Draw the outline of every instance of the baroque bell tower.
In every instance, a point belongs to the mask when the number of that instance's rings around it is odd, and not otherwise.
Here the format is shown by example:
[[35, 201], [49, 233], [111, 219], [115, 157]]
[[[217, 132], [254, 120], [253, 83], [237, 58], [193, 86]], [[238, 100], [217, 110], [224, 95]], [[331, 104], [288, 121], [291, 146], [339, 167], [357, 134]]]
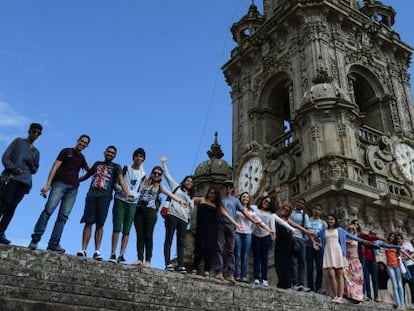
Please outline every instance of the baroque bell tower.
[[237, 44], [231, 53], [231, 58], [222, 68], [230, 88], [233, 108], [232, 164], [238, 192], [247, 190], [254, 196], [271, 189], [279, 182], [282, 186], [284, 199], [292, 201], [303, 195], [310, 203], [322, 203], [326, 212], [333, 212], [346, 221], [358, 218], [361, 222], [382, 232], [397, 230], [414, 236], [414, 115], [408, 70], [411, 60], [412, 50], [393, 29], [396, 13], [393, 8], [378, 1], [338, 0], [263, 0], [263, 15], [253, 1], [244, 17], [232, 26], [231, 31]]

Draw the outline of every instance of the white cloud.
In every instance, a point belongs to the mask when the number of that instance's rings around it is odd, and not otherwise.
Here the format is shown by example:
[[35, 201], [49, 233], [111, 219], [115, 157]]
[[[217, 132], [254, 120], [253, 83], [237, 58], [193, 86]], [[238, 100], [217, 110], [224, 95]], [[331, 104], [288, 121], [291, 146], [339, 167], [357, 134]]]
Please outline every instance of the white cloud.
[[11, 108], [9, 104], [5, 102], [0, 102], [0, 127], [18, 127], [27, 126], [27, 125], [30, 121], [30, 119], [25, 116], [20, 114]]

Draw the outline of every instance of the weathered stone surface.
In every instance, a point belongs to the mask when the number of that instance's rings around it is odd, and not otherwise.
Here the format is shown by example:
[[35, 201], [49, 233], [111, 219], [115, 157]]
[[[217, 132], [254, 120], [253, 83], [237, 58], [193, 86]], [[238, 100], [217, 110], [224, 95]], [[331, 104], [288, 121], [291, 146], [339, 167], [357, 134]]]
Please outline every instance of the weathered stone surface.
[[385, 304], [371, 303], [360, 306], [349, 304], [339, 306], [331, 303], [331, 298], [327, 296], [278, 289], [273, 287], [265, 288], [248, 284], [238, 284], [232, 287], [226, 282], [221, 282], [211, 278], [207, 279], [200, 276], [184, 275], [155, 269], [145, 270], [141, 273], [132, 265], [118, 265], [111, 263], [80, 259], [75, 256], [57, 254], [45, 251], [31, 251], [22, 247], [0, 245], [0, 311], [70, 311], [149, 310], [198, 310], [224, 310], [228, 311], [277, 310], [390, 310], [393, 306]]

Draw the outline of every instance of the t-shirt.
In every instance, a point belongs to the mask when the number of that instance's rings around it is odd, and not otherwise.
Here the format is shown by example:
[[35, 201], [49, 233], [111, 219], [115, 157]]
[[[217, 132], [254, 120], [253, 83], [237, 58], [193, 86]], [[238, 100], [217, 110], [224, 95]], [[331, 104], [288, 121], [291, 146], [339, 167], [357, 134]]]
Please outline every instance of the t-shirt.
[[73, 148], [66, 148], [61, 150], [57, 158], [58, 161], [62, 161], [62, 163], [58, 169], [54, 177], [53, 181], [58, 181], [71, 186], [75, 187], [79, 187], [79, 172], [81, 168], [87, 171], [88, 166], [83, 154], [77, 151]]
[[87, 174], [92, 176], [92, 179], [88, 193], [88, 196], [97, 196], [112, 197], [112, 192], [116, 181], [118, 176], [122, 174], [122, 169], [120, 165], [112, 162], [97, 161], [90, 169]]
[[[310, 229], [315, 233], [315, 236], [318, 236], [319, 233], [322, 229], [327, 228], [327, 223], [323, 220], [319, 218], [320, 219], [316, 219], [312, 217], [310, 217], [309, 220]], [[310, 242], [312, 241], [308, 238], [307, 237], [308, 242]]]
[[140, 169], [136, 170], [130, 165], [124, 167], [123, 172], [124, 176], [124, 180], [130, 191], [134, 196], [134, 200], [132, 200], [125, 195], [122, 191], [122, 188], [117, 181], [114, 186], [115, 194], [115, 199], [118, 199], [122, 201], [130, 204], [138, 202], [138, 190], [140, 183], [142, 179], [145, 175], [145, 171], [141, 165]]
[[[309, 229], [310, 228], [309, 217], [303, 210], [295, 209], [294, 209], [290, 217], [291, 220], [305, 228]], [[302, 231], [298, 231], [294, 233], [294, 237], [297, 238], [301, 238], [303, 239], [305, 237], [303, 232]]]
[[[222, 199], [222, 203], [227, 212], [228, 212], [233, 219], [235, 219], [237, 214], [237, 211], [242, 211], [244, 208], [239, 199], [231, 196], [227, 196]], [[218, 219], [218, 221], [224, 224], [229, 224], [229, 221], [223, 215], [219, 214]]]
[[[405, 249], [410, 253], [414, 252], [414, 249], [411, 243], [409, 242], [404, 242], [402, 246]], [[408, 266], [414, 265], [414, 262], [410, 259], [405, 259], [403, 255], [402, 257], [403, 259], [405, 264]]]

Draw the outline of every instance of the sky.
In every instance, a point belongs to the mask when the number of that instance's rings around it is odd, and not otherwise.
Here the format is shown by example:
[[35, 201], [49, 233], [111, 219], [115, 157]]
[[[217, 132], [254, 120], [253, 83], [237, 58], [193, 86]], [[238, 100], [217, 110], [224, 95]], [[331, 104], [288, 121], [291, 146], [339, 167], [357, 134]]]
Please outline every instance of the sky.
[[[147, 172], [160, 163], [161, 154], [167, 156], [170, 174], [179, 182], [185, 175], [192, 174], [199, 163], [208, 159], [206, 154], [214, 140], [214, 133], [218, 131], [218, 140], [224, 153], [224, 159], [231, 163], [232, 108], [229, 88], [220, 69], [230, 58], [230, 52], [235, 47], [230, 30], [231, 25], [247, 13], [251, 0], [182, 0], [178, 1], [98, 0], [0, 0], [0, 151], [1, 155], [14, 137], [26, 137], [30, 122], [39, 122], [44, 126], [42, 135], [35, 143], [41, 154], [40, 168], [33, 178], [33, 189], [19, 205], [6, 234], [14, 245], [27, 246], [36, 221], [44, 207], [45, 201], [40, 195], [40, 190], [45, 184], [51, 167], [61, 149], [74, 146], [78, 137], [84, 133], [91, 137], [91, 143], [83, 153], [90, 165], [103, 158], [103, 150], [111, 144], [119, 148], [115, 163], [130, 164], [133, 150], [143, 146], [147, 155], [144, 165]], [[80, 222], [90, 181], [85, 181], [79, 188], [77, 199], [62, 236], [61, 245], [72, 255], [80, 250], [83, 226]], [[414, 47], [411, 14], [414, 10], [414, 2], [410, 0], [383, 0], [385, 4], [393, 6], [397, 13], [394, 29], [399, 32], [403, 41]], [[159, 216], [154, 236], [153, 267], [163, 268], [164, 222]], [[111, 211], [106, 222], [101, 251], [105, 259], [109, 258], [112, 223]], [[126, 259], [130, 263], [136, 260], [136, 231], [132, 228]], [[40, 250], [46, 248], [57, 214], [56, 210], [39, 245]], [[95, 244], [91, 238], [87, 256], [92, 256]], [[258, 7], [262, 12], [262, 1], [255, 0]], [[175, 257], [175, 246], [171, 253]]]

